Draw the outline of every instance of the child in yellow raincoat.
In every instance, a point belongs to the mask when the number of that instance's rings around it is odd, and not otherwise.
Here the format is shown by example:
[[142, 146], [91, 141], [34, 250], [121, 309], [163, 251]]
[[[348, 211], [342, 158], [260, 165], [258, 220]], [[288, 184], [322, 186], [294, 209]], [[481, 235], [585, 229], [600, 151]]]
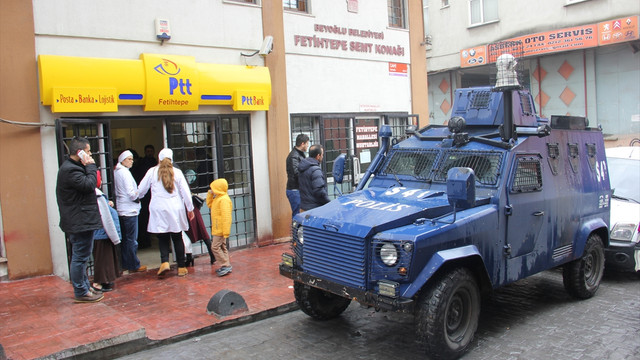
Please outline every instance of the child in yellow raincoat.
[[226, 239], [229, 237], [232, 223], [232, 202], [227, 193], [228, 187], [227, 179], [221, 178], [213, 181], [210, 185], [206, 200], [207, 205], [210, 209], [212, 233], [211, 249], [214, 255], [216, 260], [221, 266], [216, 272], [218, 276], [223, 276], [228, 274], [232, 271], [232, 267], [230, 263]]

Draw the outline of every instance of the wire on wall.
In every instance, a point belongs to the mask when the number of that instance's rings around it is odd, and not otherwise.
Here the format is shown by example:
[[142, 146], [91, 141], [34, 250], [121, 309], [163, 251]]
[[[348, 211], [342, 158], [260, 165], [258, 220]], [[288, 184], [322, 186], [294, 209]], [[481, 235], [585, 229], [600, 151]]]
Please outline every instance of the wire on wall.
[[13, 121], [1, 118], [0, 117], [0, 122], [2, 123], [6, 123], [19, 126], [36, 127], [54, 127], [55, 125], [53, 124], [39, 123], [23, 122]]

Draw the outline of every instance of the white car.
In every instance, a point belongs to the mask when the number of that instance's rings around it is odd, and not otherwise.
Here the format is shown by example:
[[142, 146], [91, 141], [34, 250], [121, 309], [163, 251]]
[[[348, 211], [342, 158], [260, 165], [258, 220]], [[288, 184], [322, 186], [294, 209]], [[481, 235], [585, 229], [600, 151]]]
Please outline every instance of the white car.
[[611, 202], [610, 235], [610, 246], [605, 249], [606, 267], [624, 271], [640, 271], [640, 227], [640, 147], [635, 147], [618, 147], [606, 149], [610, 180], [613, 197]]

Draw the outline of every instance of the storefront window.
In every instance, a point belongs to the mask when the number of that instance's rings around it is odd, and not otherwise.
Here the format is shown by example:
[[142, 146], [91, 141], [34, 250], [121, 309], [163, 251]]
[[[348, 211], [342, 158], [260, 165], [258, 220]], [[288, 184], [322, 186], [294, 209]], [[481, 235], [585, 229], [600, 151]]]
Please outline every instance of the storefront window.
[[[193, 193], [198, 193], [202, 197], [206, 197], [210, 182], [223, 176], [229, 184], [229, 195], [233, 203], [232, 226], [229, 244], [231, 248], [243, 247], [249, 245], [255, 239], [255, 221], [252, 176], [249, 116], [207, 116], [171, 119], [168, 124], [168, 145], [174, 152], [174, 163], [183, 171]], [[209, 227], [210, 218], [208, 209], [205, 205], [201, 210], [205, 224]]]

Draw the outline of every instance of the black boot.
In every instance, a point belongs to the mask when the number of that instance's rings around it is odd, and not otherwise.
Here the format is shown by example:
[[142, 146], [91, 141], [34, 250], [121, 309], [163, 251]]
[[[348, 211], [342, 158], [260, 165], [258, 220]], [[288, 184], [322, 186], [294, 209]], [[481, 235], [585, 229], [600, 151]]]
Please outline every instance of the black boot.
[[192, 254], [188, 253], [186, 254], [185, 267], [194, 266], [194, 260], [192, 256]]
[[204, 242], [207, 248], [209, 256], [210, 256], [210, 262], [212, 265], [216, 262], [215, 257], [211, 249], [211, 240], [209, 239], [203, 239]]

